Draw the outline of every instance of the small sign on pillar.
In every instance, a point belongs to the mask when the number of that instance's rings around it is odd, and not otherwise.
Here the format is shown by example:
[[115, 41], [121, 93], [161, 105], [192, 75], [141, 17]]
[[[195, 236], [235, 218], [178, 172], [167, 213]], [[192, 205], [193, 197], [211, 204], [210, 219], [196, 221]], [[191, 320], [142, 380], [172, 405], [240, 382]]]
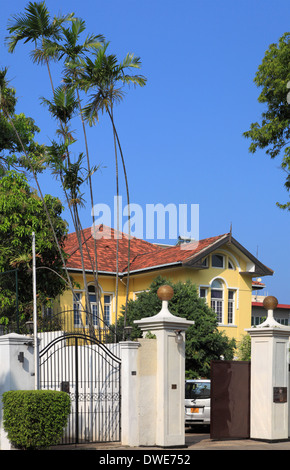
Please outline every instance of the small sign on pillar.
[[278, 304], [278, 300], [274, 296], [269, 296], [264, 299], [263, 305], [267, 312], [267, 318], [263, 323], [254, 328], [245, 330], [251, 335], [251, 423], [250, 438], [272, 441], [277, 440], [288, 440], [288, 402], [287, 397], [288, 377], [289, 373], [288, 368], [288, 356], [290, 328], [284, 325], [279, 324], [274, 318], [274, 311]]

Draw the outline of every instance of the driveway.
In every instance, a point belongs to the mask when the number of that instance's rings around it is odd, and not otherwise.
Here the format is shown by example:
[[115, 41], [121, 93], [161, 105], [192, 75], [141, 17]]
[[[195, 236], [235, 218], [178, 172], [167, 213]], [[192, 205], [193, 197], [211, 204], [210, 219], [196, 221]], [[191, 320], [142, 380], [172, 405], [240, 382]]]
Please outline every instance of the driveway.
[[[258, 441], [249, 439], [237, 440], [214, 440], [210, 439], [210, 431], [209, 427], [197, 426], [193, 429], [189, 428], [185, 428], [185, 447], [181, 448], [138, 447], [132, 447], [124, 446], [119, 442], [100, 443], [69, 445], [64, 445], [52, 447], [51, 450], [94, 450], [100, 451], [100, 455], [109, 454], [113, 456], [116, 454], [116, 451], [128, 451], [126, 452], [121, 452], [120, 455], [129, 454], [131, 455], [131, 451], [139, 451], [141, 455], [147, 455], [151, 453], [155, 455], [170, 454], [191, 455], [194, 450], [266, 450], [290, 450], [290, 440], [279, 442]], [[137, 464], [140, 460], [136, 460]]]

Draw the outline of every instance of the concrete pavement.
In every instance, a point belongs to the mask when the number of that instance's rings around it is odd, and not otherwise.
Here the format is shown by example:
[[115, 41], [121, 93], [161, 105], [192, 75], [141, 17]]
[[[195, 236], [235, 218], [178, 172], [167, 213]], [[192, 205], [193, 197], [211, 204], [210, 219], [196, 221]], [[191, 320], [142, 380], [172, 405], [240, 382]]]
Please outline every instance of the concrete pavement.
[[91, 450], [100, 451], [114, 455], [118, 451], [122, 451], [119, 455], [124, 455], [131, 452], [138, 451], [142, 454], [174, 454], [184, 455], [188, 453], [190, 454], [195, 450], [240, 450], [280, 450], [290, 450], [290, 441], [273, 442], [259, 441], [250, 439], [234, 440], [214, 440], [210, 439], [210, 434], [206, 432], [199, 432], [193, 433], [187, 431], [185, 435], [185, 442], [186, 446], [182, 448], [139, 447], [132, 447], [124, 446], [119, 442], [85, 444], [71, 445], [62, 445], [51, 448], [51, 450]]

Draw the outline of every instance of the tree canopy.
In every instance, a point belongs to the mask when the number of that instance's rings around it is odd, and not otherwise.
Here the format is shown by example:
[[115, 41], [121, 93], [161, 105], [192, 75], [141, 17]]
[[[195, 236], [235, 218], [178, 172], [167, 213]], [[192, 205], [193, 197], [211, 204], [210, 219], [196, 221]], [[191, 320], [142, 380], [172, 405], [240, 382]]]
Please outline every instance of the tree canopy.
[[[186, 341], [185, 345], [186, 355], [186, 378], [209, 377], [211, 360], [218, 360], [222, 354], [226, 360], [231, 360], [234, 354], [234, 350], [236, 345], [235, 340], [228, 338], [224, 333], [219, 331], [216, 314], [213, 310], [209, 308], [204, 299], [199, 297], [196, 286], [190, 281], [173, 283], [159, 276], [151, 284], [149, 290], [140, 293], [135, 301], [131, 300], [128, 302], [127, 315], [127, 325], [132, 326], [131, 339], [136, 339], [142, 336], [141, 330], [134, 324], [134, 320], [152, 316], [158, 313], [161, 309], [162, 302], [157, 295], [157, 291], [160, 286], [166, 284], [171, 285], [174, 291], [174, 295], [169, 304], [169, 309], [172, 314], [178, 316], [195, 321], [194, 325], [190, 326], [186, 332]], [[118, 331], [123, 332], [124, 314], [118, 320]]]
[[[290, 135], [290, 96], [289, 92], [290, 84], [290, 34], [288, 31], [280, 38], [278, 43], [270, 45], [256, 73], [254, 81], [261, 92], [258, 98], [259, 103], [263, 104], [263, 110], [260, 123], [256, 122], [252, 123], [249, 130], [243, 135], [252, 140], [249, 149], [250, 153], [254, 153], [259, 149], [266, 150], [266, 154], [273, 158], [282, 156], [281, 166], [286, 174], [285, 188], [290, 192], [290, 147], [289, 143]], [[278, 206], [284, 209], [290, 210], [290, 201], [283, 203], [277, 203]]]
[[[124, 95], [123, 86], [131, 84], [143, 86], [147, 83], [145, 77], [130, 73], [141, 67], [141, 60], [132, 53], [127, 54], [123, 61], [119, 62], [114, 54], [107, 54], [108, 43], [102, 35], [88, 34], [83, 41], [82, 37], [86, 29], [85, 21], [71, 13], [52, 17], [44, 1], [28, 3], [23, 12], [10, 17], [7, 29], [10, 35], [5, 39], [9, 51], [13, 52], [20, 42], [33, 47], [30, 53], [33, 62], [47, 67], [53, 95], [52, 99], [42, 99], [42, 103], [46, 105], [51, 115], [57, 122], [58, 127], [56, 130], [57, 140], [53, 140], [51, 146], [47, 148], [45, 162], [48, 168], [58, 177], [65, 195], [73, 224], [76, 232], [81, 256], [83, 280], [86, 302], [86, 310], [91, 311], [84, 262], [84, 250], [81, 231], [82, 227], [79, 208], [84, 201], [81, 190], [85, 181], [89, 182], [91, 204], [92, 222], [95, 223], [92, 181], [91, 177], [99, 166], [90, 160], [86, 128], [86, 124], [93, 125], [98, 124], [99, 115], [104, 112], [108, 114], [112, 125], [115, 166], [116, 192], [119, 196], [119, 158], [121, 158], [125, 183], [128, 208], [129, 206], [129, 187], [124, 156], [113, 113], [114, 106], [122, 100]], [[77, 152], [76, 162], [73, 162], [76, 154], [72, 149], [77, 140], [71, 127], [72, 121], [76, 116], [80, 118], [83, 132], [85, 152]], [[60, 76], [57, 80], [60, 85], [55, 87], [50, 65], [52, 61], [64, 65]], [[96, 295], [99, 296], [97, 254], [95, 245], [95, 259], [92, 263]], [[118, 271], [118, 241], [117, 244], [116, 269], [116, 303], [117, 305], [119, 280]], [[130, 243], [128, 243], [128, 263], [130, 258]], [[127, 278], [129, 280], [129, 268]]]
[[[62, 262], [44, 208], [43, 202], [35, 190], [29, 186], [27, 179], [24, 175], [13, 171], [8, 171], [0, 180], [0, 318], [0, 322], [8, 326], [16, 320], [16, 302], [18, 293], [19, 313], [19, 319], [22, 324], [32, 317], [33, 306], [32, 283], [32, 232], [35, 232], [36, 244], [37, 292], [38, 305], [46, 304], [50, 298], [54, 298], [64, 290], [65, 284], [63, 279]], [[63, 209], [60, 200], [50, 195], [45, 195], [44, 200], [48, 211], [53, 222], [55, 233], [62, 248], [67, 232], [67, 223], [60, 217]], [[16, 284], [16, 277], [14, 272], [17, 268], [18, 290]]]
[[31, 170], [31, 164], [35, 170], [40, 171], [43, 169], [44, 146], [39, 144], [35, 140], [35, 135], [40, 132], [34, 121], [31, 117], [26, 117], [24, 113], [16, 114], [15, 110], [17, 103], [16, 93], [15, 89], [10, 86], [7, 77], [7, 68], [0, 69], [0, 156], [1, 174], [8, 168], [23, 168], [26, 170]]

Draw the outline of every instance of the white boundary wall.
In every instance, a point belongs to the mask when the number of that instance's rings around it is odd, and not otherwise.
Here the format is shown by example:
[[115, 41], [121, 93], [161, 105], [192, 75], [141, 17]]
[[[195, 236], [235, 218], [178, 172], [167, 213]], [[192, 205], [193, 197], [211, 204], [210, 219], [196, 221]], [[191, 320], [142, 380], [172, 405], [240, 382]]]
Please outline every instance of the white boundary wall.
[[[3, 423], [2, 394], [7, 391], [14, 390], [30, 390], [34, 389], [34, 348], [29, 343], [30, 338], [12, 332], [11, 334], [0, 336], [0, 450], [11, 450], [12, 446], [7, 438], [6, 433], [3, 428]], [[23, 359], [23, 363], [19, 361]]]

